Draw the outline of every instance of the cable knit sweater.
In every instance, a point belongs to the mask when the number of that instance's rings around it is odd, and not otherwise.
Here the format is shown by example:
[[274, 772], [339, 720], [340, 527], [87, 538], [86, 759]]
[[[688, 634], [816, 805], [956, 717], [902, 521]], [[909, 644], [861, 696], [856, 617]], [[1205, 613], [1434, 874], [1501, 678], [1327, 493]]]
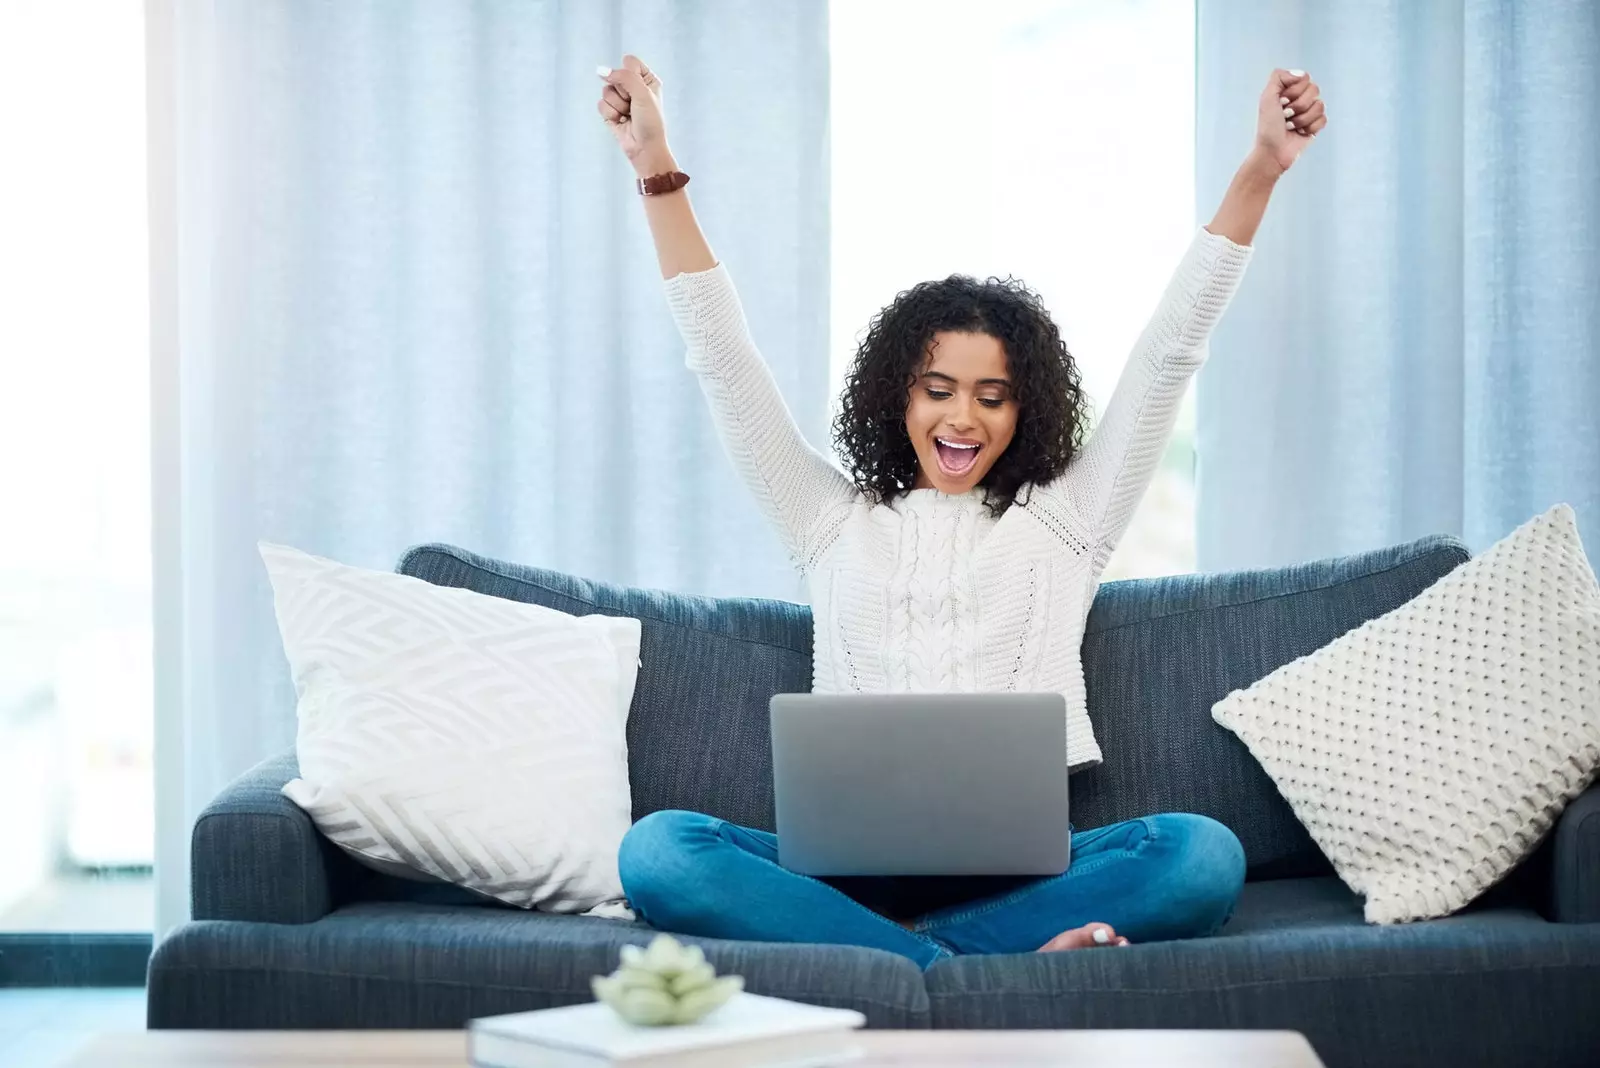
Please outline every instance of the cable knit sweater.
[[1087, 709], [1079, 646], [1098, 580], [1147, 487], [1167, 444], [1186, 384], [1205, 358], [1207, 338], [1239, 282], [1252, 250], [1201, 229], [1179, 266], [1156, 312], [1140, 337], [1095, 431], [1065, 472], [1052, 482], [1025, 487], [998, 521], [984, 508], [982, 487], [958, 496], [921, 488], [874, 506], [841, 470], [804, 440], [750, 334], [726, 267], [677, 275], [665, 283], [670, 305], [725, 447], [808, 584], [814, 614], [814, 692], [1060, 692], [1068, 706], [1067, 763], [1074, 771], [1101, 762]]

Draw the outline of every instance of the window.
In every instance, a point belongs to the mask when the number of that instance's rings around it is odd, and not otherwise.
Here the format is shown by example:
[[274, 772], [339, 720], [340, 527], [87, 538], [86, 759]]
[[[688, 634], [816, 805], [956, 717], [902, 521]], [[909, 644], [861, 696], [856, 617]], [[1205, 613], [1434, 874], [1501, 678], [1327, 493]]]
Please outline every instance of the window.
[[153, 786], [150, 585], [144, 42], [142, 6], [80, 1], [0, 5], [0, 128], [6, 129], [10, 164], [0, 171], [0, 357], [6, 383], [0, 394], [0, 489], [6, 512], [0, 530], [0, 853], [0, 937], [57, 932], [150, 932], [152, 921]]
[[[1014, 275], [1039, 291], [1063, 331], [1098, 413], [1108, 402], [1124, 361], [1194, 233], [1194, 17], [1192, 0], [1123, 0], [1117, 3], [1019, 0], [983, 5], [964, 0], [878, 0], [831, 7], [832, 89], [832, 393], [836, 399], [861, 329], [894, 294], [919, 281], [952, 273]], [[1165, 459], [1105, 574], [1109, 578], [1188, 572], [1194, 568], [1193, 405], [1191, 389]]]

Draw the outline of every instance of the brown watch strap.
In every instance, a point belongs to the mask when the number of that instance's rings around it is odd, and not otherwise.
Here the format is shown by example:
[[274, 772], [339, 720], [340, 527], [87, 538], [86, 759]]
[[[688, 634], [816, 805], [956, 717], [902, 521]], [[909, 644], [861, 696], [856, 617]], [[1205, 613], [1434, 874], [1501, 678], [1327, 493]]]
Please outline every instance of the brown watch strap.
[[637, 179], [636, 185], [640, 194], [645, 196], [658, 195], [675, 191], [684, 187], [690, 180], [690, 176], [679, 170]]

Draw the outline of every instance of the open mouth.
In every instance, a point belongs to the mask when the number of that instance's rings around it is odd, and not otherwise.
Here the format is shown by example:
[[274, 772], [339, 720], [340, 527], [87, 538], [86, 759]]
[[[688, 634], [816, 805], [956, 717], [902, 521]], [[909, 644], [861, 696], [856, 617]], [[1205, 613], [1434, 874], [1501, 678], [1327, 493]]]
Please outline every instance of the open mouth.
[[969, 472], [975, 464], [981, 446], [976, 444], [966, 445], [952, 443], [940, 438], [936, 438], [936, 451], [941, 471], [948, 476], [959, 477]]

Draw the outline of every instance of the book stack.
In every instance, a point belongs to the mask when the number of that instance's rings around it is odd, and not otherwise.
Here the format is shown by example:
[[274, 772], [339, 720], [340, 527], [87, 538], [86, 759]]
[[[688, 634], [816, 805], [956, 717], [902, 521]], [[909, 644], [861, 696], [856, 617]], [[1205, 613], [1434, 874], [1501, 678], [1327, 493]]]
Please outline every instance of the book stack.
[[852, 1010], [824, 1008], [742, 992], [697, 1023], [679, 1026], [643, 1027], [627, 1023], [606, 1005], [594, 1003], [475, 1019], [468, 1026], [470, 1060], [478, 1068], [599, 1068], [610, 1065], [640, 1068], [809, 1068], [844, 1063], [861, 1055], [852, 1033], [865, 1024], [865, 1017]]

